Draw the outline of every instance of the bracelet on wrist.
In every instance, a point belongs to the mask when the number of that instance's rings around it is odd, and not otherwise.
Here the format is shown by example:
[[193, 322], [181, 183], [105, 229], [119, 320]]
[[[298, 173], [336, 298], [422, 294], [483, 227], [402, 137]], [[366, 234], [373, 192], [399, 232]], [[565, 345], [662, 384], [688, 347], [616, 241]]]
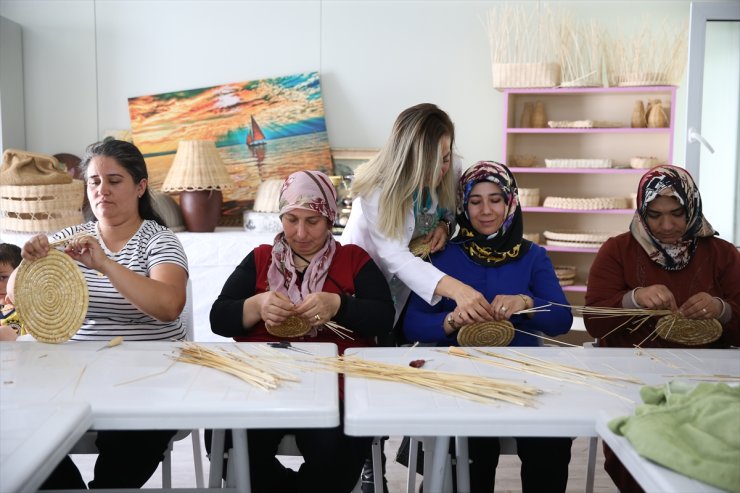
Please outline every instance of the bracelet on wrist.
[[534, 306], [530, 306], [529, 303], [529, 297], [523, 294], [518, 294], [519, 297], [523, 300], [525, 305], [524, 309], [526, 310], [531, 308]]
[[441, 223], [445, 228], [447, 237], [451, 237], [451, 226], [449, 221], [445, 219], [440, 219], [437, 225], [439, 226]]

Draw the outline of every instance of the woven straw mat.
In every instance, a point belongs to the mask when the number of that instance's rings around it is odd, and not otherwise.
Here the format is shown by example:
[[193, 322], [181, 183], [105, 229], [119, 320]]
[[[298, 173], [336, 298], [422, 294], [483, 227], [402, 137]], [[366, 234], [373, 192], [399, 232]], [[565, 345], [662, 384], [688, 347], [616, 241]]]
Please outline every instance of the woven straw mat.
[[34, 338], [42, 342], [51, 343], [66, 342], [79, 330], [88, 308], [88, 291], [86, 282], [76, 263], [67, 255], [52, 248], [46, 257], [30, 262], [23, 260], [18, 269], [15, 292], [16, 309], [24, 325]]
[[311, 328], [307, 320], [301, 317], [295, 316], [290, 316], [282, 324], [271, 326], [266, 326], [267, 331], [272, 335], [278, 337], [285, 337], [289, 338], [302, 336], [308, 333]]
[[479, 322], [464, 326], [459, 330], [457, 339], [460, 346], [480, 347], [487, 346], [506, 346], [514, 339], [514, 329], [511, 322], [505, 321], [488, 321], [486, 322]]
[[665, 340], [691, 346], [707, 344], [716, 341], [722, 334], [723, 329], [721, 323], [716, 319], [695, 320], [678, 317], [671, 315], [667, 315], [660, 318], [656, 325], [656, 329], [659, 336]]

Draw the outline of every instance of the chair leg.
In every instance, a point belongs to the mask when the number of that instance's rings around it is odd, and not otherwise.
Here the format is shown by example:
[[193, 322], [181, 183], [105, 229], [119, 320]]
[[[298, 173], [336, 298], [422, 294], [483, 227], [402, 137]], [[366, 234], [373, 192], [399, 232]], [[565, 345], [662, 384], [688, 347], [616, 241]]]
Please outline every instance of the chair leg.
[[172, 482], [171, 466], [172, 456], [173, 444], [174, 443], [170, 442], [162, 460], [162, 489], [172, 489]]
[[418, 441], [415, 437], [410, 437], [409, 442], [408, 476], [407, 477], [407, 487], [406, 489], [407, 493], [415, 493], [416, 468], [418, 447]]
[[196, 485], [198, 489], [204, 487], [204, 478], [201, 443], [200, 436], [200, 429], [193, 429], [191, 432], [192, 443], [194, 463]]
[[598, 436], [594, 437], [589, 437], [589, 443], [588, 456], [586, 478], [586, 484], [585, 493], [593, 493], [595, 470], [596, 457], [599, 437]]
[[469, 457], [468, 446], [468, 438], [459, 436], [455, 438], [456, 444], [456, 453], [457, 457], [456, 464], [456, 471], [457, 491], [463, 492], [466, 491], [470, 491]]
[[225, 430], [221, 429], [214, 429], [212, 435], [212, 441], [210, 462], [209, 483], [209, 488], [222, 488], [222, 478], [225, 448]]
[[374, 437], [372, 444], [372, 454], [374, 487], [375, 493], [383, 493], [383, 480], [384, 478], [382, 460], [382, 454], [381, 445], [382, 437]]

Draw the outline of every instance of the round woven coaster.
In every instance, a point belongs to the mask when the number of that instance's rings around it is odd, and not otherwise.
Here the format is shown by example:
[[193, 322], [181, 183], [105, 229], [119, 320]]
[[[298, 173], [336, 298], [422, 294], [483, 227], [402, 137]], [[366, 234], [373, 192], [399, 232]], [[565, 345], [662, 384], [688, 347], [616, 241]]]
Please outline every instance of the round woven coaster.
[[490, 321], [486, 322], [479, 322], [464, 326], [458, 332], [457, 340], [460, 346], [470, 346], [474, 347], [493, 346], [506, 346], [514, 339], [514, 329], [512, 324], [508, 321]]
[[707, 344], [716, 341], [722, 334], [723, 329], [721, 323], [716, 319], [710, 319], [700, 320], [688, 319], [671, 315], [667, 315], [660, 318], [655, 326], [658, 334], [662, 339], [686, 345], [693, 346]]
[[15, 287], [16, 309], [25, 327], [34, 338], [42, 342], [51, 343], [66, 342], [79, 330], [88, 308], [88, 290], [86, 282], [76, 263], [67, 255], [52, 248], [47, 256], [32, 262], [23, 260], [18, 269]]
[[429, 257], [431, 253], [431, 242], [424, 241], [425, 236], [419, 236], [411, 241], [409, 244], [409, 249], [413, 255], [424, 259]]
[[296, 316], [289, 316], [282, 324], [266, 327], [267, 331], [272, 335], [278, 337], [285, 337], [290, 338], [303, 336], [310, 331], [311, 327], [307, 320], [304, 318]]

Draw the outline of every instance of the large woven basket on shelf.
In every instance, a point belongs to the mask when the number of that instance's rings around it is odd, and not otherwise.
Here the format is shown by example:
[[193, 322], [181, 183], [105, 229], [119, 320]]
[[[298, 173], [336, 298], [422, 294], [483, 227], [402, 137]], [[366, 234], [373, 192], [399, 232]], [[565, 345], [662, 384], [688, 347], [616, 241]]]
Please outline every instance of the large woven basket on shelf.
[[715, 319], [708, 319], [702, 320], [688, 319], [672, 315], [667, 315], [659, 319], [656, 325], [657, 334], [663, 339], [669, 341], [691, 346], [702, 345], [710, 343], [715, 341], [721, 337], [723, 330], [721, 323]]
[[52, 248], [46, 257], [30, 262], [23, 260], [18, 268], [15, 284], [15, 295], [16, 309], [25, 329], [37, 340], [48, 343], [59, 343], [68, 341], [80, 328], [88, 309], [88, 289], [84, 278], [76, 263], [67, 255]]
[[458, 344], [462, 346], [482, 347], [487, 346], [506, 346], [514, 339], [514, 328], [510, 321], [488, 321], [470, 324], [462, 327], [459, 331], [457, 337]]
[[47, 232], [59, 230], [83, 221], [82, 207], [84, 199], [84, 183], [80, 180], [73, 180], [66, 172], [61, 170], [59, 162], [54, 156], [17, 150], [9, 149], [4, 152], [2, 166], [0, 170], [0, 230], [26, 232]]
[[276, 325], [266, 326], [266, 330], [272, 335], [278, 337], [292, 338], [304, 336], [310, 331], [311, 327], [307, 320], [301, 317], [295, 316], [289, 316], [283, 323]]
[[540, 188], [518, 188], [518, 194], [521, 206], [526, 207], [534, 207], [539, 206], [540, 198]]

